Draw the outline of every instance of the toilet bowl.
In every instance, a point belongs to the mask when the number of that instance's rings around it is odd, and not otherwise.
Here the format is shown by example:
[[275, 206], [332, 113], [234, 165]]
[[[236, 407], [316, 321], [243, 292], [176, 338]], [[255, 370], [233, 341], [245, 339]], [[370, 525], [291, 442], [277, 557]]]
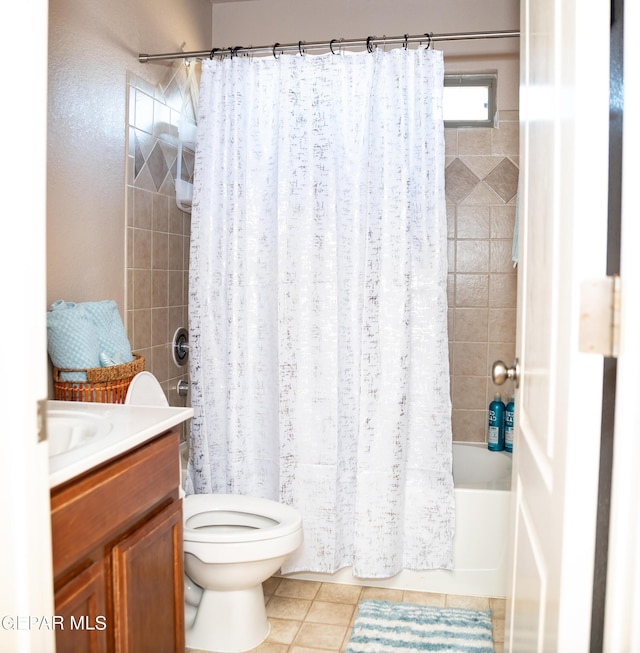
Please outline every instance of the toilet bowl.
[[[183, 535], [185, 572], [202, 590], [193, 623], [186, 625], [186, 647], [209, 651], [226, 652], [247, 651], [259, 645], [270, 633], [264, 602], [262, 583], [279, 569], [288, 556], [302, 543], [302, 518], [294, 508], [267, 499], [229, 494], [197, 494], [188, 496], [183, 501]], [[192, 588], [188, 593], [187, 601], [195, 594]]]
[[[221, 494], [195, 494], [183, 498], [183, 542], [185, 573], [185, 633], [187, 648], [220, 653], [239, 653], [254, 648], [267, 638], [269, 629], [261, 584], [279, 569], [288, 556], [301, 545], [303, 537], [301, 516], [296, 509], [271, 500], [241, 495]], [[168, 402], [156, 378], [148, 372], [141, 372], [132, 380], [125, 400], [126, 404], [166, 406]]]

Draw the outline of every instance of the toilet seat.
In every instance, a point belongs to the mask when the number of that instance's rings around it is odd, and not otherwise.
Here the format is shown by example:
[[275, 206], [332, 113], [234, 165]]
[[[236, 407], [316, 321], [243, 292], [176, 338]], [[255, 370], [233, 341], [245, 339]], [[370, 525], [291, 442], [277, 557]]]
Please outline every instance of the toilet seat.
[[266, 541], [283, 537], [299, 531], [302, 527], [301, 515], [293, 508], [271, 500], [241, 495], [221, 494], [195, 494], [183, 498], [183, 525], [184, 539], [193, 542], [233, 543], [238, 544]]
[[163, 390], [155, 376], [151, 373], [147, 371], [142, 371], [134, 376], [130, 384], [126, 394], [124, 403], [129, 404], [143, 406], [167, 406], [169, 405]]

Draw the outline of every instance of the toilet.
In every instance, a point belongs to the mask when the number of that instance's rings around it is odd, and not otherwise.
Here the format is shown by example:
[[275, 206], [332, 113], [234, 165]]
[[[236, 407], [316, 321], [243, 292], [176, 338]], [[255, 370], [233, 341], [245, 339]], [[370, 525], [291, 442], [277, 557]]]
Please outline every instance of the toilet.
[[[186, 630], [186, 647], [209, 651], [226, 652], [247, 651], [257, 646], [268, 637], [269, 630], [264, 601], [262, 583], [276, 572], [287, 558], [302, 543], [302, 522], [300, 514], [295, 509], [270, 500], [247, 496], [224, 494], [198, 494], [187, 496], [183, 502], [183, 532], [185, 571], [188, 577], [203, 589], [193, 622]], [[188, 604], [194, 594], [188, 590], [186, 600]]]
[[[293, 508], [268, 499], [233, 494], [196, 494], [183, 497], [183, 540], [185, 575], [185, 609], [186, 647], [219, 653], [239, 653], [256, 647], [268, 637], [269, 629], [262, 587], [262, 583], [276, 572], [291, 553], [299, 547], [303, 539], [301, 514]], [[132, 380], [124, 403], [139, 405], [169, 405], [157, 380], [148, 372], [141, 372]]]

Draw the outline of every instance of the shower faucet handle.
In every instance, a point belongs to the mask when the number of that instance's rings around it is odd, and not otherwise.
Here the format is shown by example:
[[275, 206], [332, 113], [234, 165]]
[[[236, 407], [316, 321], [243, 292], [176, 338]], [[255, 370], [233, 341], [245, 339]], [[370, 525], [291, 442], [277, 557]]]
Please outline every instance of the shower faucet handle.
[[495, 385], [501, 385], [505, 383], [507, 379], [514, 381], [515, 388], [519, 388], [519, 362], [517, 357], [509, 368], [503, 361], [498, 360], [493, 363], [491, 371], [491, 376], [492, 380]]
[[174, 335], [172, 352], [174, 363], [180, 367], [185, 365], [188, 361], [189, 353], [190, 349], [188, 339], [188, 331], [183, 327], [178, 329], [177, 329]]

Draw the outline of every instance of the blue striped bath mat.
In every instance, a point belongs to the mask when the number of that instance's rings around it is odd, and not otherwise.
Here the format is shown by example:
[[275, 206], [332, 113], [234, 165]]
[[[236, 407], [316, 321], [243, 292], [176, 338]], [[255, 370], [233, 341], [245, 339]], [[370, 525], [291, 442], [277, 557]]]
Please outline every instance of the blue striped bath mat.
[[443, 653], [493, 653], [491, 611], [476, 610], [461, 608], [445, 608], [372, 600], [365, 600], [360, 603], [346, 653], [410, 653], [414, 651], [437, 651]]

